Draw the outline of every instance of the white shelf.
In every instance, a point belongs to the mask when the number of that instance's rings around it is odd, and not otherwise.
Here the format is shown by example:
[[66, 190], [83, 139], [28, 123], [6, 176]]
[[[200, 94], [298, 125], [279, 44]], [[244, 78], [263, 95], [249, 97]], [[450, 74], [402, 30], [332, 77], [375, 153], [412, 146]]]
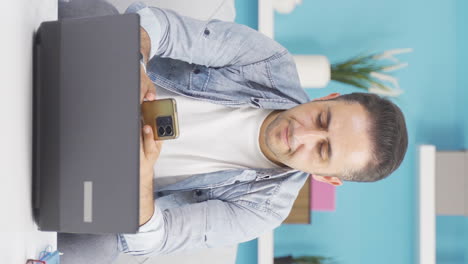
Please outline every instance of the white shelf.
[[274, 18], [273, 1], [271, 0], [259, 0], [258, 3], [258, 31], [271, 38], [274, 39]]
[[274, 232], [275, 231], [271, 230], [258, 238], [258, 264], [273, 264], [274, 262]]
[[418, 253], [419, 261], [416, 263], [425, 264], [436, 264], [436, 215], [435, 190], [435, 173], [436, 151], [435, 146], [429, 145], [421, 145], [419, 148], [419, 191], [418, 195], [419, 209], [419, 238], [418, 242], [419, 254]]

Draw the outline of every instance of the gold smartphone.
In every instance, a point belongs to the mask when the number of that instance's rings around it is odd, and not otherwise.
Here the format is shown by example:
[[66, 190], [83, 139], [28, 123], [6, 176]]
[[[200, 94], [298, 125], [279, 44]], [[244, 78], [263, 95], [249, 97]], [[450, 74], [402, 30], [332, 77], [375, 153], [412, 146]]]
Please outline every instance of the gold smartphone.
[[162, 99], [151, 101], [144, 101], [141, 106], [142, 118], [143, 125], [149, 125], [152, 127], [154, 138], [154, 140], [163, 140], [174, 139], [179, 136], [179, 130], [177, 114], [177, 108], [176, 101], [170, 97], [166, 99]]

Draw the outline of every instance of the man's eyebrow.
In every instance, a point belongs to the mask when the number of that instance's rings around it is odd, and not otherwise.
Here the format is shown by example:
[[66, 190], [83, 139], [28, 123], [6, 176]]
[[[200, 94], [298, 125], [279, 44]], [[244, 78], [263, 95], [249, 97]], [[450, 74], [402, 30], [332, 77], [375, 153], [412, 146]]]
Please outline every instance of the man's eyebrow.
[[[327, 125], [328, 129], [330, 127], [331, 117], [332, 117], [330, 107], [329, 105], [327, 108]], [[328, 159], [330, 160], [332, 157], [332, 149], [330, 140], [328, 140]]]

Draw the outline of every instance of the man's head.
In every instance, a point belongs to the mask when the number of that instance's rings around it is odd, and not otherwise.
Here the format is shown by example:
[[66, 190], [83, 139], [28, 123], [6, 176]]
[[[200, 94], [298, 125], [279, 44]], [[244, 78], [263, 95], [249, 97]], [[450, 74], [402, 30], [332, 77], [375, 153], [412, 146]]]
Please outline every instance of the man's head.
[[337, 94], [332, 94], [278, 113], [273, 115], [260, 136], [261, 148], [269, 158], [289, 167], [313, 174], [315, 179], [335, 185], [342, 185], [342, 180], [353, 181], [376, 181], [384, 178], [398, 168], [402, 161], [406, 152], [408, 141], [406, 126], [402, 112], [395, 104], [374, 94], [362, 93], [354, 93], [341, 96]]

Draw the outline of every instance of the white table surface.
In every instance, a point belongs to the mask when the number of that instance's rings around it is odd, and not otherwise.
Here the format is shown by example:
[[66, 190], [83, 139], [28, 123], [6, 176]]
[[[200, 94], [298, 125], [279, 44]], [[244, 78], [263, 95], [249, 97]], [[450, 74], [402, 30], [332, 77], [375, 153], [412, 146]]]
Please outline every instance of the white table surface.
[[1, 263], [22, 264], [29, 258], [36, 258], [40, 252], [49, 244], [56, 250], [56, 233], [50, 232], [39, 232], [32, 218], [31, 206], [32, 158], [32, 47], [34, 33], [42, 21], [57, 20], [57, 0], [11, 0], [2, 3], [2, 14], [0, 18], [0, 171], [0, 236], [0, 255]]

